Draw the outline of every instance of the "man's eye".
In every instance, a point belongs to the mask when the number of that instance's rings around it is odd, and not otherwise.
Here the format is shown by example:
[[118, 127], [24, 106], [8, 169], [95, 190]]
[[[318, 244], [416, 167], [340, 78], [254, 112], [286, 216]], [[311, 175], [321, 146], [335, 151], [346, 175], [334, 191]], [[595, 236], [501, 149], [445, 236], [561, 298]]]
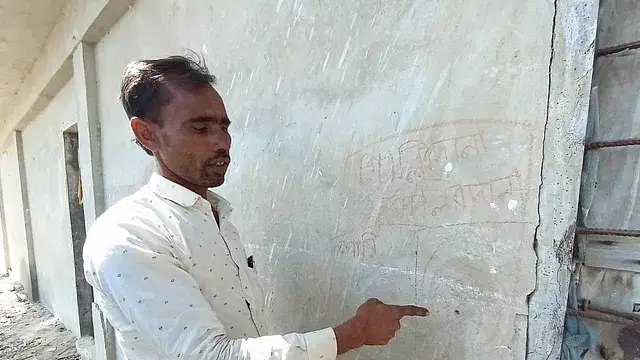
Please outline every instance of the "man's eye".
[[204, 132], [208, 129], [207, 128], [206, 126], [194, 126], [193, 129], [194, 130], [197, 132]]

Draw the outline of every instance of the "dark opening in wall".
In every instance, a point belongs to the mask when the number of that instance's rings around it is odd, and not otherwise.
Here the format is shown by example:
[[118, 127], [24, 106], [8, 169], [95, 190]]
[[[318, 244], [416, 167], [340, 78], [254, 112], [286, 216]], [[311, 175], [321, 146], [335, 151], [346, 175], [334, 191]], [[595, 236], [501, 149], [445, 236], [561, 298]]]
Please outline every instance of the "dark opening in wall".
[[82, 252], [86, 237], [86, 231], [84, 211], [83, 206], [82, 181], [79, 164], [79, 149], [77, 128], [75, 125], [63, 132], [64, 150], [69, 211], [74, 261], [78, 311], [81, 336], [93, 336], [93, 329], [91, 305], [93, 301], [93, 292], [91, 286], [86, 282], [83, 269]]

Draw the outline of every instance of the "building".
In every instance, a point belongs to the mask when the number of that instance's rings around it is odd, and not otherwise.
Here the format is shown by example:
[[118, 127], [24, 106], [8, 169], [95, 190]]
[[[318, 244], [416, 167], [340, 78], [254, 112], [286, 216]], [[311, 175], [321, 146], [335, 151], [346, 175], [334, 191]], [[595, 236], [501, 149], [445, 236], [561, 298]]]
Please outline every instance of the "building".
[[[628, 195], [611, 190], [616, 199], [627, 203], [623, 223], [606, 217], [611, 206], [594, 207], [589, 218], [578, 218], [580, 178], [595, 179], [582, 169], [595, 52], [640, 39], [639, 13], [632, 0], [601, 2], [598, 46], [595, 39], [599, 3], [593, 0], [509, 1], [303, 1], [53, 0], [43, 3], [31, 0], [0, 5], [0, 73], [4, 80], [0, 87], [0, 170], [3, 243], [0, 270], [10, 268], [34, 298], [42, 302], [78, 336], [95, 336], [98, 357], [108, 358], [116, 352], [108, 325], [92, 302], [91, 290], [82, 279], [81, 252], [85, 231], [103, 210], [145, 183], [153, 170], [152, 159], [136, 146], [117, 97], [121, 73], [129, 61], [194, 51], [203, 54], [219, 81], [218, 86], [232, 118], [233, 162], [229, 178], [221, 193], [236, 205], [235, 222], [256, 258], [267, 293], [273, 331], [305, 331], [341, 322], [366, 298], [374, 295], [385, 301], [426, 304], [433, 312], [426, 323], [407, 323], [407, 330], [385, 349], [365, 349], [344, 358], [419, 358], [426, 353], [438, 359], [559, 359], [572, 271], [587, 297], [606, 307], [631, 312], [638, 295], [637, 259], [632, 256], [623, 268], [607, 240], [589, 237], [576, 249], [585, 254], [576, 272], [573, 259], [575, 226], [637, 228], [640, 224]], [[595, 76], [603, 106], [613, 120], [617, 101], [624, 101], [626, 115], [634, 115], [638, 85], [612, 79], [633, 68], [638, 54], [629, 49], [627, 58], [605, 53], [595, 63], [605, 69], [614, 57], [616, 67], [608, 77]], [[615, 138], [631, 137], [638, 128], [630, 123], [600, 129]], [[600, 161], [597, 181], [612, 186], [612, 162]], [[628, 154], [624, 177], [637, 189], [637, 165]], [[583, 199], [611, 202], [610, 193], [583, 192]], [[623, 242], [625, 255], [638, 255], [637, 244]]]

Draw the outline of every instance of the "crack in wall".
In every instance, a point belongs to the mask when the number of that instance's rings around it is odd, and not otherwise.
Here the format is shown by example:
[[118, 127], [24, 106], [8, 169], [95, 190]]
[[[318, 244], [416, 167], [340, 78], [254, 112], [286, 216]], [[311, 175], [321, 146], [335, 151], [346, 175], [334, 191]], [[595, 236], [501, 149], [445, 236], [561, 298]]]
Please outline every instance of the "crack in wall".
[[[532, 292], [527, 295], [527, 303], [530, 307], [532, 299], [539, 287], [541, 258], [538, 240], [539, 232], [542, 222], [541, 208], [542, 198], [542, 189], [544, 181], [545, 159], [545, 148], [550, 115], [551, 103], [552, 79], [552, 70], [554, 61], [555, 47], [558, 6], [558, 0], [553, 0], [553, 13], [551, 30], [550, 55], [548, 69], [548, 87], [547, 92], [546, 115], [542, 140], [541, 162], [540, 173], [540, 184], [538, 188], [538, 202], [537, 206], [538, 218], [538, 223], [534, 231], [533, 248], [536, 258], [536, 277], [535, 286]], [[527, 319], [527, 325], [526, 358], [529, 358], [529, 355], [535, 353], [536, 349], [530, 349], [529, 336], [529, 322]], [[547, 360], [551, 356], [553, 348], [556, 346], [556, 338], [550, 351], [547, 355]], [[529, 317], [531, 315], [529, 310]]]

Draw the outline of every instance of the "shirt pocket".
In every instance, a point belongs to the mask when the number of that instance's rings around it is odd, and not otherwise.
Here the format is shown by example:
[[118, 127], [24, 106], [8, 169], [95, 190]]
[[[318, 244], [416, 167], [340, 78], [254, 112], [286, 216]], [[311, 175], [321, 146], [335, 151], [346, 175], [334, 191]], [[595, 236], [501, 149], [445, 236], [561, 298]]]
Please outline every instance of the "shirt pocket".
[[251, 309], [260, 331], [262, 333], [264, 332], [265, 310], [265, 297], [260, 278], [257, 271], [245, 265], [243, 268], [245, 278], [248, 283], [248, 287], [246, 295], [250, 303]]
[[265, 298], [262, 286], [261, 285], [261, 281], [257, 271], [254, 269], [246, 267], [246, 271], [248, 280], [250, 284], [250, 289], [251, 291], [257, 306], [262, 310], [264, 307]]

